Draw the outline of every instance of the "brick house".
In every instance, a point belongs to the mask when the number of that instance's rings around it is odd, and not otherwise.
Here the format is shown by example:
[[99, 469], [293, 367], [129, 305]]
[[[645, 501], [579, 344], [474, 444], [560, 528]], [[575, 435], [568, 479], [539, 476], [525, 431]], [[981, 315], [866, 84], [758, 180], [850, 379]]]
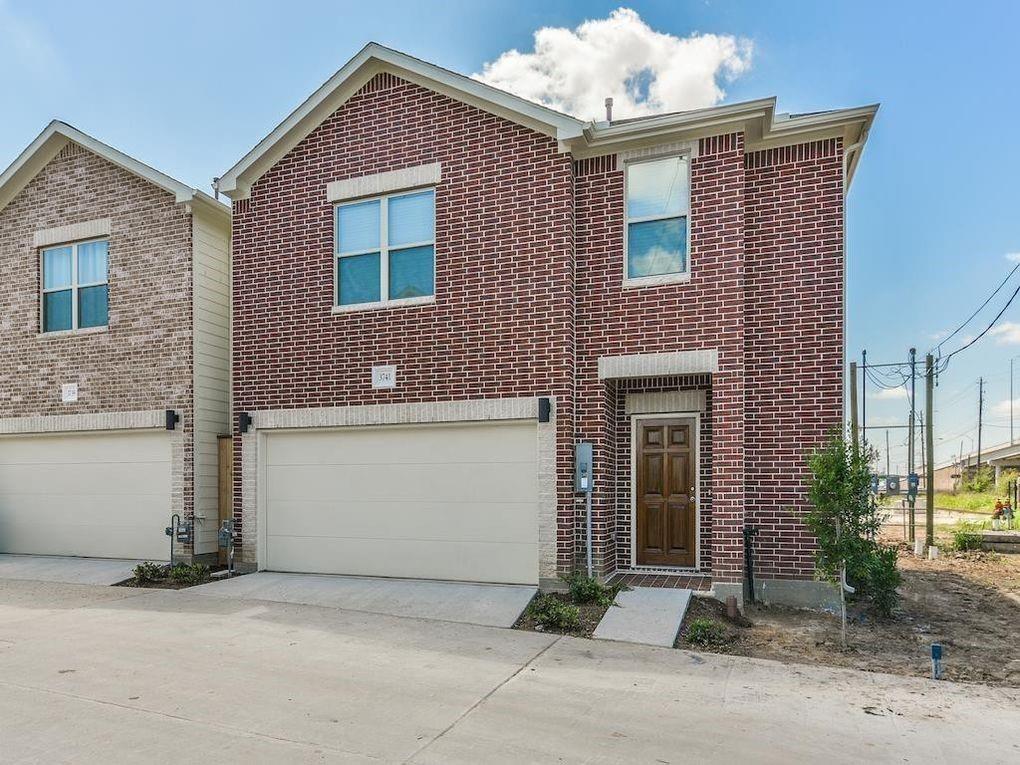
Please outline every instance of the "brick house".
[[[877, 107], [792, 115], [776, 114], [774, 98], [641, 119], [586, 123], [373, 43], [364, 49], [220, 179], [219, 188], [233, 200], [233, 371], [235, 511], [246, 565], [274, 570], [544, 584], [587, 560], [586, 481], [591, 480], [591, 561], [597, 575], [644, 583], [701, 587], [720, 597], [744, 594], [744, 528], [752, 525], [756, 589], [775, 602], [819, 603], [831, 593], [813, 580], [813, 541], [804, 528], [804, 452], [842, 421], [844, 334], [844, 199]], [[578, 477], [575, 446], [592, 444], [592, 474]]]
[[194, 537], [176, 550], [182, 558], [209, 558], [217, 553], [218, 503], [217, 436], [229, 432], [229, 210], [226, 206], [59, 121], [52, 122], [0, 177], [0, 316], [3, 350], [0, 360], [0, 552], [166, 560], [170, 549], [164, 531], [175, 512], [186, 521], [196, 517]]

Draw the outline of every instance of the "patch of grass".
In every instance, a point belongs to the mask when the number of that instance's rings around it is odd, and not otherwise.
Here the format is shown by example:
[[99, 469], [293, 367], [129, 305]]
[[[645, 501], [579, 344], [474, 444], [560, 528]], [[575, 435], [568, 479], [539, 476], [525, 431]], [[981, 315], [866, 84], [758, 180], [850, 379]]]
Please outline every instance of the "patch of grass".
[[608, 585], [604, 584], [594, 577], [589, 577], [582, 572], [578, 571], [562, 578], [567, 583], [571, 600], [577, 604], [594, 604], [605, 607], [613, 605], [617, 594], [621, 591], [623, 585]]
[[549, 594], [545, 594], [537, 596], [528, 607], [528, 611], [537, 624], [543, 629], [568, 632], [577, 630], [580, 626], [580, 612], [577, 606], [565, 602]]
[[181, 585], [192, 585], [200, 583], [208, 576], [209, 570], [205, 565], [199, 564], [188, 565], [186, 564], [177, 564], [170, 569], [167, 577], [171, 582]]
[[145, 584], [160, 581], [166, 578], [168, 567], [164, 564], [149, 561], [138, 564], [134, 569], [133, 573], [136, 580], [139, 584]]
[[719, 648], [726, 645], [729, 641], [728, 631], [722, 623], [713, 619], [702, 617], [698, 617], [689, 622], [685, 636], [688, 644], [703, 648]]
[[968, 512], [990, 514], [994, 512], [996, 501], [1002, 498], [993, 492], [976, 492], [962, 491], [954, 493], [948, 493], [936, 492], [934, 498], [934, 504], [936, 508]]
[[977, 524], [967, 523], [962, 523], [952, 532], [953, 540], [953, 547], [958, 551], [969, 551], [981, 549], [982, 540], [982, 536], [980, 528]]

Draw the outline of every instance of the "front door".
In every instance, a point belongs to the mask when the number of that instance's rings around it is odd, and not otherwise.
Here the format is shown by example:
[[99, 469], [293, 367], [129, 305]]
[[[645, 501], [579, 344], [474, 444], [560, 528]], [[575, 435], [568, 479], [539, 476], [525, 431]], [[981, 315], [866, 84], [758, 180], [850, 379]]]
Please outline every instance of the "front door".
[[637, 419], [635, 444], [636, 454], [636, 564], [645, 566], [694, 567], [696, 562], [695, 472], [698, 466], [695, 445], [695, 419], [689, 418]]

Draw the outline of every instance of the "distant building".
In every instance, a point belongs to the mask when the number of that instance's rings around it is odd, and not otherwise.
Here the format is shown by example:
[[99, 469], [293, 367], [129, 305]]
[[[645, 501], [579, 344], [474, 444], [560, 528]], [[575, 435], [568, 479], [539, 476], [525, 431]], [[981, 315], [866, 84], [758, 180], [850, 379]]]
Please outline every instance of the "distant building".
[[996, 481], [1000, 478], [1003, 469], [1020, 469], [1020, 443], [1007, 443], [982, 449], [979, 461], [977, 452], [961, 453], [957, 458], [936, 466], [934, 472], [934, 485], [936, 491], [954, 491], [958, 489], [963, 476], [973, 472], [980, 466], [990, 466], [994, 468]]

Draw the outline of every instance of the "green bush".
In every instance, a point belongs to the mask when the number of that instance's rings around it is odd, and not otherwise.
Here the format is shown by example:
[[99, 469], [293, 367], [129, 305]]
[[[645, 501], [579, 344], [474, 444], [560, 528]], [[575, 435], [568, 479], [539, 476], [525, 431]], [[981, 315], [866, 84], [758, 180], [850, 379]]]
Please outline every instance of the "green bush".
[[580, 613], [577, 606], [566, 603], [552, 595], [546, 594], [537, 597], [528, 608], [537, 624], [546, 629], [565, 631], [572, 631], [580, 628]]
[[884, 616], [891, 616], [898, 601], [897, 587], [901, 582], [901, 575], [897, 567], [897, 550], [892, 547], [876, 546], [871, 555], [865, 558], [864, 573], [858, 580], [859, 593], [870, 600], [875, 609]]
[[835, 432], [823, 446], [813, 452], [808, 459], [810, 471], [809, 496], [812, 506], [805, 518], [805, 522], [818, 541], [817, 566], [823, 578], [838, 585], [844, 565], [849, 584], [855, 588], [855, 598], [868, 600], [881, 613], [889, 615], [899, 599], [895, 588], [901, 583], [894, 549], [884, 547], [875, 542], [882, 518], [870, 495], [870, 463], [874, 455], [872, 451], [849, 443], [840, 432]]
[[150, 583], [163, 580], [167, 575], [167, 565], [151, 562], [144, 562], [137, 564], [133, 571], [135, 579], [138, 583]]
[[172, 583], [183, 585], [192, 585], [197, 584], [205, 579], [208, 574], [208, 568], [201, 564], [188, 565], [186, 564], [177, 564], [170, 569], [168, 577]]
[[995, 486], [995, 474], [992, 467], [985, 465], [966, 473], [961, 483], [961, 488], [965, 491], [970, 492], [983, 493], [991, 491]]
[[976, 524], [966, 523], [962, 523], [958, 528], [953, 531], [954, 548], [959, 551], [964, 551], [977, 550], [981, 548], [982, 540], [982, 535], [979, 528]]
[[615, 599], [621, 588], [617, 585], [612, 586], [604, 584], [594, 577], [590, 577], [579, 571], [563, 577], [568, 586], [570, 596], [573, 602], [579, 604], [595, 604], [606, 607], [610, 606], [614, 603]]
[[719, 622], [708, 618], [700, 617], [692, 620], [689, 624], [686, 631], [686, 639], [689, 644], [705, 648], [718, 647], [727, 643], [727, 633], [725, 627]]

